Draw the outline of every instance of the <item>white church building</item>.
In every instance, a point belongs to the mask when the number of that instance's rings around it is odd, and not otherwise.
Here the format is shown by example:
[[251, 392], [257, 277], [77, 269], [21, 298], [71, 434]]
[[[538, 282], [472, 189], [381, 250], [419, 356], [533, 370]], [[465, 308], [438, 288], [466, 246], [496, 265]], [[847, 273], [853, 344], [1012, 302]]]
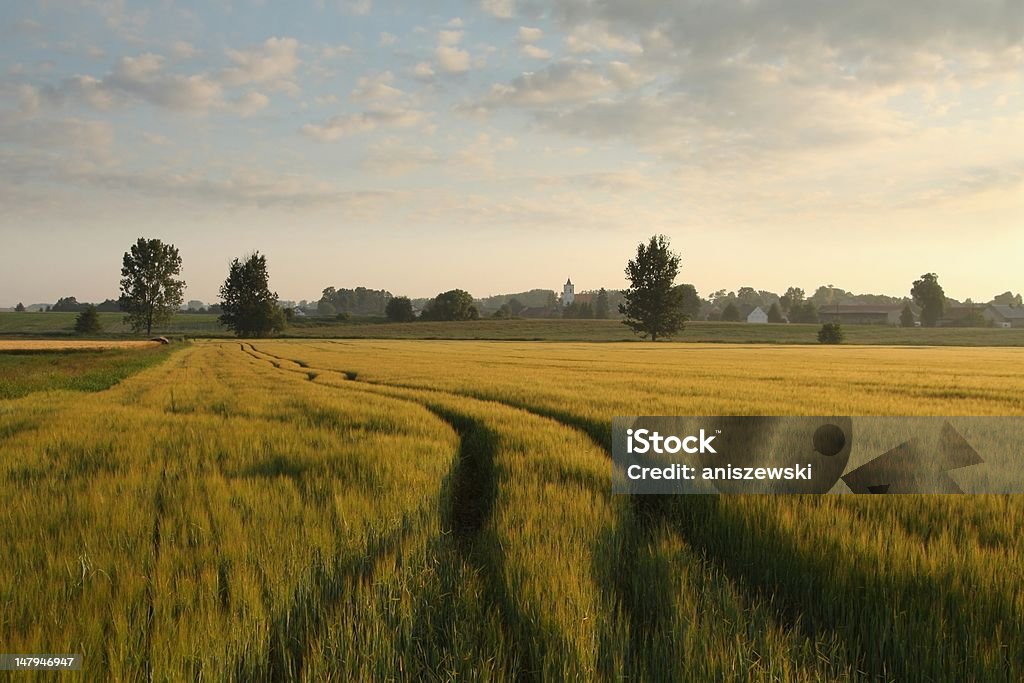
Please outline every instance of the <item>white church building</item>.
[[567, 306], [571, 305], [574, 301], [575, 297], [574, 288], [571, 278], [567, 278], [565, 285], [563, 286], [562, 305]]

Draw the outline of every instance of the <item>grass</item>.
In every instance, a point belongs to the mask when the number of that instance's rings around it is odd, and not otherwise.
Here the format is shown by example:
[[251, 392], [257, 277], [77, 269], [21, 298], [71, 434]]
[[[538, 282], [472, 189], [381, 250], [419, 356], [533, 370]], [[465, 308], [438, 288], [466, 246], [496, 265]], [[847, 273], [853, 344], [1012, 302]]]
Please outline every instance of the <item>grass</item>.
[[[485, 320], [458, 322], [368, 323], [357, 322], [294, 326], [287, 331], [286, 336], [300, 338], [508, 340], [517, 341], [590, 341], [594, 342], [639, 341], [637, 337], [618, 320], [568, 320], [520, 319], [516, 320]], [[847, 325], [843, 327], [847, 344], [983, 346], [1024, 346], [1024, 329], [968, 328], [905, 328], [871, 325]], [[689, 343], [793, 344], [816, 344], [820, 325], [802, 324], [781, 324], [761, 325], [738, 323], [691, 322], [675, 341]]]
[[[580, 341], [601, 342], [640, 341], [637, 337], [618, 320], [592, 320], [530, 319], [395, 323], [301, 319], [286, 330], [285, 336], [290, 338], [502, 340], [507, 341]], [[1024, 346], [1024, 329], [968, 328], [903, 328], [872, 325], [848, 325], [843, 327], [847, 344], [862, 345], [963, 346]], [[780, 344], [816, 344], [820, 325], [800, 324], [759, 325], [740, 323], [690, 322], [675, 341], [687, 343]], [[0, 312], [0, 337], [66, 337], [74, 334], [75, 313], [22, 313]], [[179, 314], [165, 327], [154, 330], [154, 334], [208, 338], [228, 337], [231, 333], [220, 326], [214, 314]], [[131, 334], [120, 313], [100, 313], [104, 331], [101, 337], [112, 338]]]
[[58, 351], [38, 350], [4, 350], [0, 346], [0, 400], [18, 398], [37, 391], [60, 390], [91, 392], [106, 389], [127, 377], [167, 358], [169, 351], [165, 345], [138, 349], [71, 350], [63, 349]]
[[368, 340], [197, 341], [102, 393], [36, 393], [0, 402], [0, 546], [11, 550], [0, 570], [0, 639], [9, 651], [80, 651], [92, 678], [176, 680], [705, 680], [709, 681], [1020, 680], [1024, 677], [1024, 558], [1019, 541], [1024, 505], [1014, 497], [611, 497], [610, 417], [633, 414], [851, 414], [1024, 415], [1019, 349], [1000, 349]]
[[[75, 335], [74, 327], [77, 314], [62, 312], [0, 312], [0, 337], [63, 337]], [[214, 314], [179, 314], [174, 317], [169, 324], [154, 329], [152, 335], [184, 335], [197, 336], [222, 334], [223, 330]], [[103, 312], [98, 314], [104, 331], [97, 337], [123, 336], [131, 334], [131, 329], [124, 324], [124, 314], [115, 312]]]

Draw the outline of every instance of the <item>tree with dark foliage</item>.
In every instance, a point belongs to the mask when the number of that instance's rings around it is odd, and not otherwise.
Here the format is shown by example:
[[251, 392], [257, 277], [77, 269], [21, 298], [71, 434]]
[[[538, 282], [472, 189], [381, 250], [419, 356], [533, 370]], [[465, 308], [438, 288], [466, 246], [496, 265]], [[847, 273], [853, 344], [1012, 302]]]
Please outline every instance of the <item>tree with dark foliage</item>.
[[75, 331], [80, 334], [94, 334], [102, 331], [102, 326], [96, 306], [89, 304], [77, 316], [75, 324]]
[[278, 294], [270, 291], [266, 257], [256, 252], [242, 261], [236, 258], [231, 264], [228, 277], [220, 289], [222, 314], [219, 318], [220, 322], [241, 337], [260, 337], [283, 331], [286, 323], [282, 309], [278, 305]]
[[936, 273], [926, 273], [913, 283], [911, 293], [913, 300], [921, 309], [920, 317], [922, 326], [927, 327], [934, 327], [943, 315], [945, 300], [944, 289], [939, 285]]
[[392, 322], [412, 322], [415, 318], [411, 300], [407, 297], [393, 297], [386, 305], [385, 312], [388, 320]]
[[651, 237], [647, 244], [641, 243], [637, 246], [636, 257], [628, 262], [625, 271], [631, 285], [624, 293], [624, 301], [619, 306], [619, 310], [626, 318], [622, 321], [637, 334], [655, 341], [660, 337], [670, 337], [684, 329], [685, 317], [683, 310], [683, 292], [675, 286], [674, 282], [679, 271], [681, 256], [671, 251], [668, 238], [662, 234]]
[[145, 330], [147, 335], [151, 334], [152, 328], [168, 322], [183, 302], [185, 282], [177, 277], [181, 271], [182, 262], [177, 249], [172, 244], [165, 244], [159, 239], [140, 238], [123, 257], [120, 304], [120, 308], [128, 314], [124, 319], [136, 333]]

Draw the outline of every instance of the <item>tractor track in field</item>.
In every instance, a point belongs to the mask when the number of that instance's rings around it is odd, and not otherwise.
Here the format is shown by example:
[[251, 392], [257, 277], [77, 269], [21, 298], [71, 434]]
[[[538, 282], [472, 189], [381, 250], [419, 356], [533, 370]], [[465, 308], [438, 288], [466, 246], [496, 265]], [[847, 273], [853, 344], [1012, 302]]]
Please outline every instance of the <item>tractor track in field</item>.
[[[451, 530], [452, 544], [456, 553], [484, 579], [483, 584], [490, 604], [498, 606], [502, 628], [508, 644], [513, 650], [516, 670], [509, 673], [513, 679], [522, 681], [539, 680], [540, 666], [523, 642], [531, 620], [519, 611], [504, 580], [504, 553], [490, 526], [490, 520], [497, 495], [497, 484], [494, 471], [497, 435], [479, 420], [436, 403], [425, 402], [397, 395], [372, 391], [374, 395], [414, 404], [425, 409], [449, 426], [459, 436], [459, 445], [441, 497], [447, 502], [441, 512], [443, 526]], [[356, 373], [309, 368], [304, 364], [258, 350], [251, 344], [242, 344], [239, 349], [256, 360], [268, 363], [280, 371], [304, 375], [312, 382], [319, 372], [336, 372], [350, 381], [355, 381]], [[286, 362], [294, 363], [299, 369], [283, 367]], [[327, 389], [340, 389], [330, 385], [320, 384]], [[370, 389], [358, 387], [361, 392]]]

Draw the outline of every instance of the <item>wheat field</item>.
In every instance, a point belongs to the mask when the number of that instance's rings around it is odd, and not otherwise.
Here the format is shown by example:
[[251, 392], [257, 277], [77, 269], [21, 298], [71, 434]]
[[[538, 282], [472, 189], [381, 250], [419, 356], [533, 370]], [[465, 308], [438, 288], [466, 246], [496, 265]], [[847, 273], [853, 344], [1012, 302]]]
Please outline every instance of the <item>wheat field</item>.
[[754, 346], [371, 340], [277, 341], [198, 341], [102, 392], [38, 391], [0, 403], [0, 616], [0, 642], [6, 652], [81, 652], [89, 680], [459, 680], [944, 681], [1024, 679], [1024, 506], [1014, 497], [612, 497], [609, 453], [612, 416], [638, 414], [1024, 415], [1022, 349]]

